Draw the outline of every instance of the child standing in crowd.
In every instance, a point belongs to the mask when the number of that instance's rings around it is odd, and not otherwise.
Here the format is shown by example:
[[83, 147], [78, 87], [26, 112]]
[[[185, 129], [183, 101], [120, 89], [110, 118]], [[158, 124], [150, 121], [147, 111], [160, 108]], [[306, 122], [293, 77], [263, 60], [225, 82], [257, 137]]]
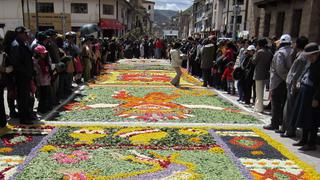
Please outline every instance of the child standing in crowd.
[[36, 83], [38, 87], [39, 97], [38, 95], [39, 103], [38, 108], [38, 112], [42, 114], [46, 113], [52, 109], [50, 100], [51, 98], [51, 92], [50, 87], [51, 83], [50, 66], [49, 61], [48, 52], [44, 46], [40, 45], [38, 45], [34, 50], [35, 53], [33, 58], [34, 68], [34, 69], [36, 73]]
[[228, 95], [229, 94], [235, 95], [233, 94], [235, 94], [234, 81], [233, 76], [234, 68], [234, 64], [233, 62], [229, 62], [226, 69], [225, 70], [223, 74], [221, 79], [223, 80], [221, 81], [226, 80], [227, 82]]

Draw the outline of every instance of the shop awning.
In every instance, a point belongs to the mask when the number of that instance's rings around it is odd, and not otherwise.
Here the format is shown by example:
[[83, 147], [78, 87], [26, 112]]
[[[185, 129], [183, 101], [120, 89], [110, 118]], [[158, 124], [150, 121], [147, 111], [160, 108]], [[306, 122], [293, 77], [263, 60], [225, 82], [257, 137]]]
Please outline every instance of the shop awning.
[[100, 23], [100, 28], [103, 29], [113, 29], [120, 30], [125, 29], [125, 25], [124, 25], [118, 21], [116, 20], [106, 19], [102, 19]]

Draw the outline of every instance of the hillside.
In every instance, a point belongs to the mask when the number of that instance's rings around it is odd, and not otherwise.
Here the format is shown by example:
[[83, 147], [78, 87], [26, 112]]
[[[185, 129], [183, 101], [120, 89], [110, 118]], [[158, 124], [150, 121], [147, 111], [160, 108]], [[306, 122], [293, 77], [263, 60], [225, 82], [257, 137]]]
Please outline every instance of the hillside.
[[170, 18], [176, 15], [177, 15], [178, 12], [177, 11], [167, 10], [157, 10], [156, 8], [155, 13], [155, 23], [159, 25], [163, 24], [161, 23], [166, 23], [170, 22]]

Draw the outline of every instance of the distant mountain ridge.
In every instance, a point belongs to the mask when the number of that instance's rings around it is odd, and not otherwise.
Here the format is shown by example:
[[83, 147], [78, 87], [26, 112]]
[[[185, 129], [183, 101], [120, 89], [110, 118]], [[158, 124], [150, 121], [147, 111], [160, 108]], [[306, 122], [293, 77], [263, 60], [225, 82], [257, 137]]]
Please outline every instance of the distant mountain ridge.
[[176, 16], [178, 13], [178, 11], [168, 10], [163, 10], [155, 9], [155, 23], [159, 25], [161, 25], [161, 24], [170, 22], [171, 17]]

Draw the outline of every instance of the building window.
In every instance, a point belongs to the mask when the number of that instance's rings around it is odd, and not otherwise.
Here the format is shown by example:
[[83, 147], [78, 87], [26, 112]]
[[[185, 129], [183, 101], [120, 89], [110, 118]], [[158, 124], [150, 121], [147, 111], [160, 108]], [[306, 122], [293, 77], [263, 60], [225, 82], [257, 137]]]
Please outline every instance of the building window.
[[[237, 24], [241, 24], [242, 22], [242, 16], [237, 16], [236, 24], [237, 22]], [[231, 16], [231, 19], [230, 24], [233, 24], [234, 20], [234, 16]]]
[[255, 31], [255, 37], [258, 37], [259, 36], [260, 22], [260, 17], [258, 17], [256, 18]]
[[71, 3], [71, 13], [83, 14], [87, 14], [88, 12], [88, 4], [86, 3]]
[[103, 14], [106, 15], [114, 15], [114, 5], [103, 5]]
[[52, 26], [39, 26], [39, 31], [45, 31], [49, 29], [53, 29], [56, 27]]
[[[237, 3], [239, 5], [244, 5], [244, 0], [237, 0]], [[233, 0], [233, 5], [235, 5], [235, 2], [236, 0]]]
[[276, 37], [280, 37], [282, 35], [283, 31], [285, 16], [285, 12], [278, 12], [277, 16], [276, 27], [275, 33]]
[[38, 12], [41, 13], [54, 13], [54, 3], [48, 3], [38, 2]]
[[151, 5], [149, 5], [148, 8], [148, 10], [151, 10]]
[[292, 37], [296, 38], [297, 37], [298, 37], [300, 32], [300, 28], [302, 13], [302, 9], [295, 9], [293, 13], [292, 19], [291, 32]]
[[264, 21], [264, 25], [263, 36], [265, 37], [269, 37], [270, 29], [271, 15], [272, 14], [266, 14], [265, 17]]

